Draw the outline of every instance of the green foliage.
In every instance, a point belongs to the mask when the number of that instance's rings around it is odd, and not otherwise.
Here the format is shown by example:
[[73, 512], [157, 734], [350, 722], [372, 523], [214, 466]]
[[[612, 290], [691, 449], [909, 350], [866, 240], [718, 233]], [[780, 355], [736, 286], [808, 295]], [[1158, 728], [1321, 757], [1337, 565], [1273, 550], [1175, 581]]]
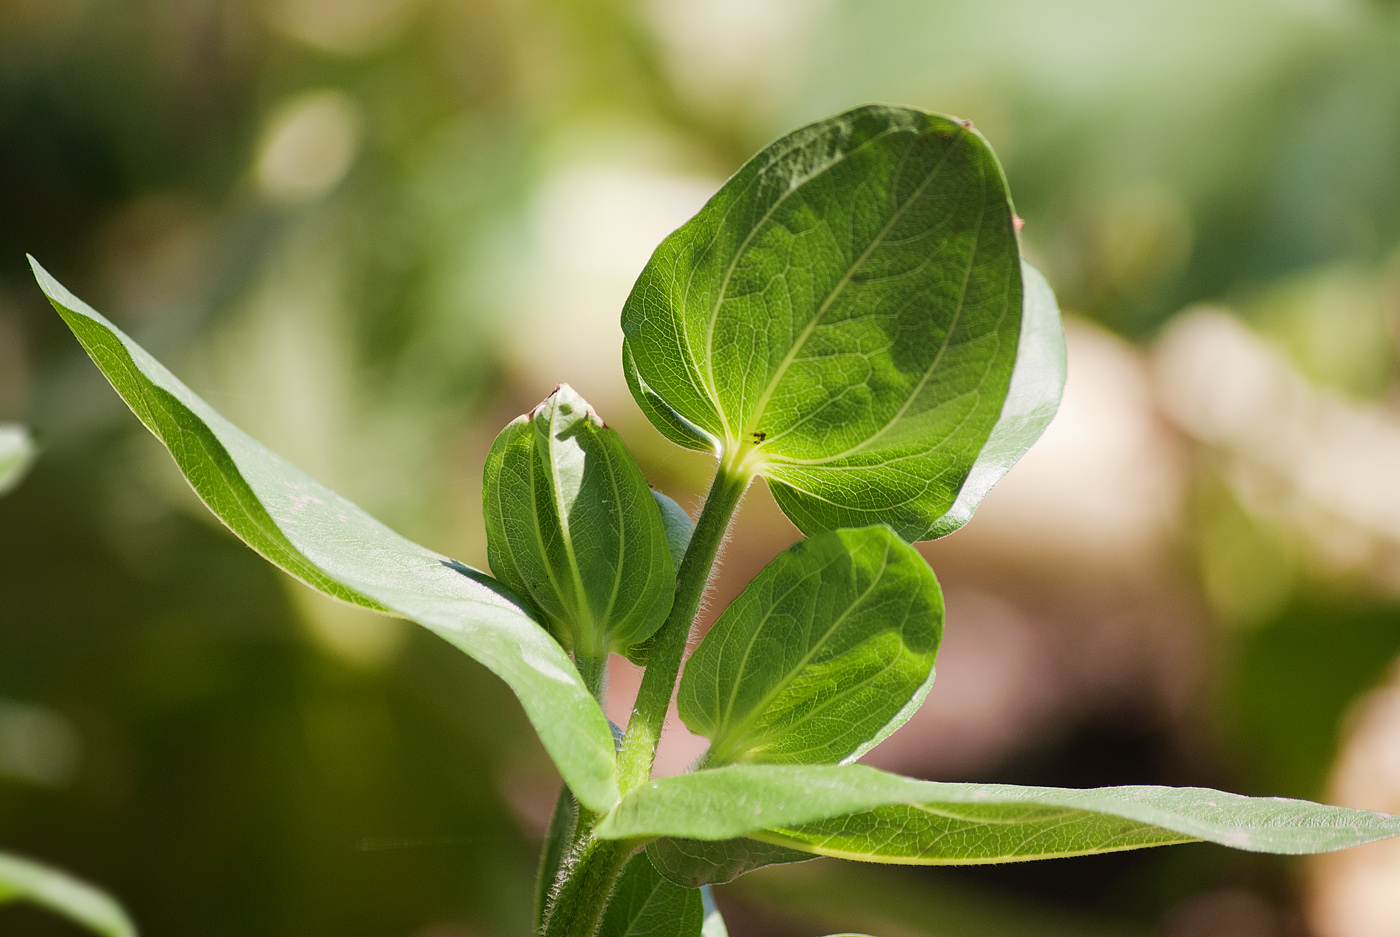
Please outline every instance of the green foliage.
[[706, 916], [703, 899], [699, 890], [676, 885], [659, 875], [643, 852], [632, 858], [620, 876], [597, 933], [597, 937], [700, 937]]
[[623, 311], [624, 363], [634, 394], [659, 430], [681, 445], [717, 451], [766, 476], [780, 506], [803, 531], [887, 523], [909, 541], [929, 538], [952, 505], [1001, 411], [1014, 363], [1021, 319], [1022, 279], [1011, 204], [999, 165], [979, 133], [955, 121], [907, 109], [870, 105], [811, 125], [782, 138], [749, 161], [694, 218], [664, 241], [640, 277]]
[[406, 540], [238, 430], [118, 329], [35, 264], [35, 274], [48, 297], [113, 386], [152, 433], [165, 444], [189, 482], [210, 510], [253, 549], [296, 578], [338, 600], [417, 621], [488, 667], [511, 686], [574, 794], [589, 808], [605, 809], [617, 800], [612, 736], [602, 713], [562, 648], [516, 599], [488, 576]]
[[[928, 694], [943, 626], [943, 601], [934, 574], [909, 542], [954, 531], [1051, 421], [1065, 383], [1065, 357], [1059, 314], [1046, 280], [1022, 261], [1004, 176], [987, 143], [964, 122], [903, 108], [867, 106], [815, 123], [781, 139], [749, 161], [695, 218], [662, 242], [623, 308], [624, 370], [641, 408], [672, 441], [716, 454], [719, 471], [698, 522], [647, 485], [623, 445], [567, 386], [502, 432], [488, 458], [483, 492], [491, 565], [504, 584], [404, 539], [238, 431], [121, 332], [33, 265], [43, 290], [113, 386], [163, 443], [207, 506], [257, 552], [307, 584], [345, 602], [418, 621], [494, 671], [514, 690], [565, 782], [540, 866], [537, 926], [546, 937], [724, 934], [724, 926], [702, 886], [764, 865], [820, 855], [911, 865], [1021, 861], [1204, 840], [1252, 851], [1294, 854], [1328, 851], [1400, 834], [1400, 817], [1192, 788], [1133, 787], [1078, 790], [915, 781], [850, 763], [907, 721]], [[775, 559], [722, 615], [681, 676], [678, 705], [687, 724], [713, 741], [699, 769], [674, 779], [648, 780], [658, 731], [676, 685], [682, 650], [733, 511], [753, 476], [764, 475], [781, 507], [809, 537]], [[598, 702], [607, 651], [624, 651], [648, 665], [620, 754]]]
[[816, 853], [907, 864], [964, 864], [1067, 856], [1201, 840], [1249, 851], [1288, 854], [1324, 852], [1400, 835], [1400, 817], [1279, 798], [1251, 798], [1199, 788], [1129, 787], [1083, 790], [917, 781], [859, 765], [825, 766], [736, 765], [653, 781], [630, 792], [596, 828], [602, 838], [673, 836], [715, 841], [745, 835]]
[[746, 761], [791, 764], [827, 764], [858, 757], [904, 723], [928, 694], [942, 629], [943, 605], [938, 583], [923, 557], [885, 526], [820, 533], [797, 543], [774, 560], [725, 611], [688, 661], [679, 691], [679, 711], [690, 730], [713, 740], [708, 760], [712, 764]]
[[668, 613], [675, 593], [675, 568], [659, 505], [624, 444], [569, 385], [561, 385], [545, 402], [504, 428], [486, 459], [483, 497], [490, 566], [500, 579], [529, 600], [564, 647], [586, 658], [599, 659], [611, 651], [622, 653], [651, 636]]
[[29, 901], [63, 916], [104, 937], [136, 937], [136, 929], [122, 909], [108, 896], [95, 888], [64, 873], [36, 862], [0, 852], [0, 904], [12, 901]]
[[4, 495], [15, 488], [23, 479], [38, 451], [29, 430], [20, 424], [0, 424], [0, 495]]

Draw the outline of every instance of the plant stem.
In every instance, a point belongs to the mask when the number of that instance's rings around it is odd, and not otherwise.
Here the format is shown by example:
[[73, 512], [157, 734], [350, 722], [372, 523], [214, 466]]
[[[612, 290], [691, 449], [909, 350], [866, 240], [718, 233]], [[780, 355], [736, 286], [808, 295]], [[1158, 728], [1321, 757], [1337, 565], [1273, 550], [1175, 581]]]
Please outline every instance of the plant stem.
[[752, 471], [736, 459], [726, 459], [721, 464], [711, 487], [677, 576], [677, 590], [673, 606], [666, 620], [657, 633], [623, 742], [619, 760], [619, 785], [623, 794], [650, 779], [657, 746], [690, 631], [730, 521], [752, 477]]
[[602, 704], [606, 693], [607, 657], [606, 652], [599, 656], [590, 656], [575, 652], [575, 664], [585, 685], [591, 694]]
[[543, 937], [593, 937], [600, 923], [617, 877], [637, 846], [635, 841], [600, 840], [588, 833], [576, 843], [570, 855], [566, 858], [542, 933]]

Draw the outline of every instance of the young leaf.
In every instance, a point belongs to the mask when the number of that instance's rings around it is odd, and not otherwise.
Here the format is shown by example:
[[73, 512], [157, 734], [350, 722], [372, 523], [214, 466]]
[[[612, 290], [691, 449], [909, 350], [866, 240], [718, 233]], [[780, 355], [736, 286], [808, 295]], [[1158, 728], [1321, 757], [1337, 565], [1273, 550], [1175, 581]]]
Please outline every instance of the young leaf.
[[692, 888], [715, 884], [724, 884], [752, 870], [773, 864], [807, 861], [817, 857], [813, 854], [748, 838], [740, 838], [716, 841], [662, 837], [647, 844], [646, 853], [659, 873], [676, 884]]
[[274, 454], [232, 425], [122, 332], [59, 284], [31, 258], [38, 283], [90, 356], [135, 413], [168, 449], [203, 502], [243, 541], [274, 564], [314, 588], [343, 601], [419, 622], [488, 667], [511, 686], [571, 790], [589, 808], [602, 811], [617, 801], [614, 744], [606, 719], [562, 649], [505, 588], [489, 577], [405, 539]]
[[941, 537], [963, 526], [986, 495], [1043, 434], [1057, 411], [1066, 379], [1066, 353], [1060, 313], [1052, 290], [1041, 272], [1028, 264], [1022, 263], [1024, 301], [1017, 357], [1008, 392], [1000, 416], [951, 508], [936, 523], [930, 536]]
[[695, 529], [695, 524], [687, 512], [674, 500], [662, 493], [653, 489], [652, 494], [660, 510], [668, 544], [673, 562], [673, 568], [678, 571]]
[[486, 460], [483, 493], [489, 559], [493, 574], [534, 603], [559, 640], [576, 654], [597, 660], [611, 651], [622, 652], [649, 637], [663, 623], [675, 595], [675, 573], [661, 512], [642, 474], [622, 441], [569, 385], [562, 385], [532, 412], [513, 421], [500, 433]]
[[1016, 356], [1022, 305], [1022, 276], [1012, 210], [1001, 169], [985, 140], [965, 123], [907, 108], [865, 106], [804, 127], [769, 146], [743, 166], [697, 215], [665, 240], [645, 268], [623, 309], [624, 369], [638, 403], [661, 432], [683, 446], [712, 450], [765, 476], [780, 506], [803, 532], [886, 522], [908, 541], [927, 538], [952, 505], [1001, 412]]
[[0, 495], [6, 494], [15, 488], [23, 479], [35, 457], [37, 449], [28, 428], [20, 424], [0, 423]]
[[29, 901], [65, 917], [104, 937], [136, 937], [136, 929], [117, 903], [101, 891], [62, 872], [33, 861], [0, 852], [0, 904], [11, 901]]
[[943, 603], [936, 577], [919, 554], [884, 525], [856, 530], [823, 531], [795, 544], [766, 567], [722, 615], [688, 661], [678, 695], [679, 714], [691, 730], [712, 740], [708, 763], [723, 764], [738, 761], [796, 764], [830, 764], [858, 756], [906, 720], [927, 692], [942, 632]]
[[909, 864], [965, 864], [1014, 861], [1096, 853], [1201, 840], [1259, 853], [1300, 854], [1324, 852], [1400, 835], [1400, 817], [1281, 798], [1253, 798], [1205, 789], [1139, 786], [1083, 790], [917, 781], [859, 765], [794, 767], [738, 765], [653, 781], [632, 791], [597, 825], [596, 834], [605, 838], [668, 836], [715, 840], [746, 836], [815, 853], [869, 861]]
[[637, 853], [628, 863], [621, 874], [595, 937], [701, 937], [706, 921], [706, 911], [701, 893], [698, 889], [683, 888], [667, 880], [657, 873], [644, 853]]

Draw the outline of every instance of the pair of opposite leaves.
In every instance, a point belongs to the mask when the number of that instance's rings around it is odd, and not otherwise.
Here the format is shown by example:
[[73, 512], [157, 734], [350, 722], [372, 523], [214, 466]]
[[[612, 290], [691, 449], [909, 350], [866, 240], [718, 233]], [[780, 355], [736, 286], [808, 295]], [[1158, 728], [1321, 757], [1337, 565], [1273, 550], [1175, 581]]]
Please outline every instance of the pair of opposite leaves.
[[[796, 669], [812, 681], [745, 681], [783, 668], [744, 669], [755, 648], [787, 646], [825, 612], [802, 597], [804, 576], [831, 577], [848, 596], [905, 565], [861, 560], [880, 551], [926, 569], [903, 541], [953, 531], [1049, 423], [1064, 380], [1063, 345], [1054, 299], [1037, 273], [1022, 265], [1004, 179], [984, 140], [959, 123], [908, 109], [865, 106], [785, 136], [746, 164], [699, 214], [658, 247], [624, 308], [624, 371], [639, 403], [659, 429], [679, 444], [715, 451], [731, 471], [764, 475], [783, 509], [810, 538], [764, 573], [732, 613], [747, 620], [748, 657], [720, 638], [689, 666], [680, 701], [692, 724], [714, 734], [717, 756], [786, 763], [735, 765], [645, 784], [620, 803], [611, 730], [560, 644], [535, 619], [539, 615], [566, 637], [568, 614], [603, 624], [589, 650], [636, 648], [663, 602], [646, 600], [668, 576], [654, 531], [625, 545], [652, 544], [643, 588], [621, 580], [601, 605], [584, 591], [556, 590], [557, 608], [530, 592], [543, 570], [514, 554], [523, 600], [486, 576], [400, 537], [237, 430], [131, 340], [34, 265], [41, 286], [113, 386], [168, 448], [204, 502], [255, 550], [303, 581], [341, 600], [419, 621], [487, 666], [509, 683], [573, 793], [602, 819], [597, 834], [613, 838], [669, 836], [715, 841], [751, 835], [810, 851], [902, 862], [997, 861], [1202, 839], [1267, 851], [1302, 852], [1336, 848], [1400, 833], [1400, 821], [1368, 812], [1157, 788], [1072, 792], [910, 781], [854, 765], [810, 764], [849, 758], [898, 722], [920, 695], [884, 694], [902, 706], [842, 734], [855, 697], [814, 714], [814, 694], [860, 687], [822, 673], [827, 643]], [[878, 656], [894, 627], [872, 634], [835, 668], [887, 659], [909, 686], [937, 645], [926, 627], [899, 631], [897, 654]], [[536, 543], [540, 565], [557, 574], [563, 542]], [[650, 502], [640, 495], [614, 498], [616, 510], [644, 514]], [[500, 457], [524, 472], [523, 454], [505, 443]], [[904, 585], [891, 591], [910, 604], [920, 591]], [[624, 543], [600, 538], [595, 559]], [[786, 570], [798, 588], [790, 595], [777, 585]], [[753, 608], [784, 610], [755, 624]], [[512, 545], [503, 526], [493, 550]], [[587, 467], [568, 484], [586, 487]]]
[[[927, 693], [942, 627], [942, 602], [937, 582], [924, 560], [886, 526], [819, 532], [780, 555], [723, 614], [687, 664], [678, 697], [681, 714], [690, 729], [713, 740], [709, 762], [835, 763], [863, 753], [903, 722]], [[668, 497], [652, 492], [622, 442], [570, 388], [562, 385], [548, 400], [503, 430], [487, 458], [483, 490], [491, 571], [531, 603], [561, 642], [578, 656], [598, 658], [611, 651], [643, 656], [640, 646], [665, 620], [675, 593], [675, 573], [691, 533], [690, 519]]]

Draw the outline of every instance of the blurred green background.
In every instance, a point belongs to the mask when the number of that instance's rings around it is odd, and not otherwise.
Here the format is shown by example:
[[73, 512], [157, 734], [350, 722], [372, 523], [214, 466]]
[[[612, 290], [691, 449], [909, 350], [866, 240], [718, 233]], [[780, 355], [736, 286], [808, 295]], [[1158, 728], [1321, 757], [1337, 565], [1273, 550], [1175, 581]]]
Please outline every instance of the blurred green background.
[[[31, 477], [0, 501], [0, 844], [90, 877], [125, 901], [149, 937], [503, 937], [527, 933], [535, 853], [559, 783], [509, 692], [483, 669], [425, 632], [323, 602], [262, 562], [210, 519], [44, 303], [23, 262], [27, 250], [254, 435], [414, 539], [484, 567], [479, 466], [498, 427], [568, 380], [623, 432], [655, 485], [694, 508], [709, 466], [661, 441], [632, 406], [618, 367], [620, 304], [652, 248], [754, 150], [800, 123], [873, 99], [972, 118], [1005, 161], [1030, 257], [1045, 269], [1067, 312], [1071, 379], [1057, 423], [963, 531], [926, 549], [948, 592], [948, 635], [928, 707], [867, 761], [927, 777], [1057, 784], [1196, 783], [1400, 811], [1400, 386], [1400, 4], [1368, 0], [0, 0], [0, 418], [34, 426], [44, 448]], [[864, 930], [883, 935], [1168, 935], [1172, 937], [1393, 937], [1400, 934], [1400, 850], [1383, 844], [1322, 860], [1288, 863], [1199, 846], [1001, 868], [897, 870], [822, 861], [759, 873], [717, 891], [734, 936]], [[717, 609], [796, 534], [759, 489], [746, 501], [711, 604]], [[0, 907], [0, 934], [75, 934], [38, 911]], [[611, 711], [624, 718], [635, 675], [618, 664]], [[679, 771], [696, 747], [678, 730], [662, 763]]]

